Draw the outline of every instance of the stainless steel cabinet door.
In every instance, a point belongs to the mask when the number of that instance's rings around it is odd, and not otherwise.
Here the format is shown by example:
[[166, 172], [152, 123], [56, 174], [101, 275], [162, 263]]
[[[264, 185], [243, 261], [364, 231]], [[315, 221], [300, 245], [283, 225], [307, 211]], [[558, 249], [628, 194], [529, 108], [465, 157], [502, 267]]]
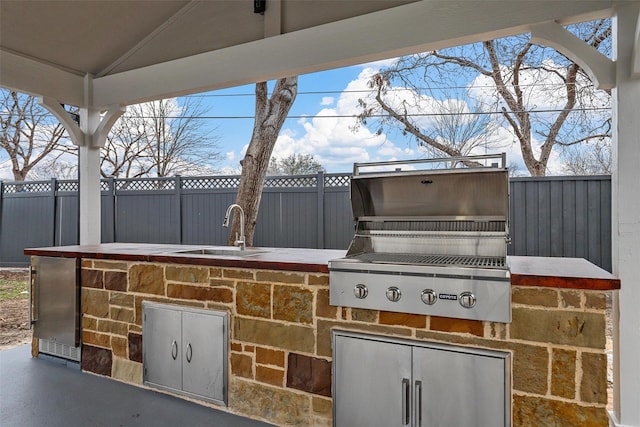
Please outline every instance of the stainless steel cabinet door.
[[183, 366], [183, 391], [196, 394], [224, 404], [225, 400], [225, 369], [227, 365], [226, 356], [226, 346], [224, 322], [224, 317], [211, 314], [204, 314], [185, 311], [182, 315], [182, 350], [184, 356], [182, 360]]
[[389, 427], [408, 425], [410, 420], [411, 347], [392, 343], [341, 336], [336, 334], [334, 338], [334, 418], [334, 427], [379, 426]]
[[177, 390], [182, 389], [182, 370], [183, 346], [181, 341], [182, 325], [182, 313], [174, 309], [167, 309], [156, 306], [147, 305], [143, 305], [143, 344], [144, 382]]
[[74, 258], [42, 257], [32, 257], [32, 272], [31, 315], [34, 328], [34, 336], [39, 338], [53, 341], [76, 348], [79, 344], [79, 301], [78, 260]]
[[505, 398], [506, 390], [506, 357], [494, 357], [478, 354], [449, 350], [415, 347], [413, 356], [414, 406], [418, 411], [414, 411], [414, 425], [429, 427], [501, 427], [509, 424], [506, 418]]

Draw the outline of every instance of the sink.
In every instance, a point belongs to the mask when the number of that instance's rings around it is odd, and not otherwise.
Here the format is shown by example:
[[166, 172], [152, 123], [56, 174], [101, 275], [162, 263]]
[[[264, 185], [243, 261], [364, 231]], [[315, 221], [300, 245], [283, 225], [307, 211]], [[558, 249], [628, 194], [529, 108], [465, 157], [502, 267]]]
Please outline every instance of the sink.
[[192, 249], [172, 251], [171, 254], [183, 254], [187, 255], [191, 254], [195, 255], [216, 256], [223, 256], [246, 257], [252, 256], [264, 253], [269, 251], [253, 248], [245, 248], [244, 250], [240, 250], [240, 248], [229, 246], [231, 247], [217, 247]]

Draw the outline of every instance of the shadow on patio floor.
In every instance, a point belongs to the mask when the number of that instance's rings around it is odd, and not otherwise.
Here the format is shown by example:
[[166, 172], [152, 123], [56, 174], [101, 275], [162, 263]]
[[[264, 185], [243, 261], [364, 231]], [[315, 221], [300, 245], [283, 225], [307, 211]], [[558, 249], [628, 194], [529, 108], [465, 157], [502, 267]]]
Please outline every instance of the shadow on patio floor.
[[144, 426], [217, 426], [248, 427], [269, 426], [264, 423], [219, 411], [157, 392], [129, 385], [95, 375], [84, 373], [60, 363], [41, 358], [32, 359], [29, 344], [0, 352], [0, 425], [4, 427], [44, 426], [53, 427], [93, 426], [97, 427]]

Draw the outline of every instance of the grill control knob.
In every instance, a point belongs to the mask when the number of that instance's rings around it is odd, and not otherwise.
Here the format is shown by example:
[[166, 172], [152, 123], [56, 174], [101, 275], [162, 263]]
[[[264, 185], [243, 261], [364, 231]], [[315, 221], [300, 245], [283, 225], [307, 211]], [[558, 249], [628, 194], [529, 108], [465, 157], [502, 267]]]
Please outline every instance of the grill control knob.
[[431, 289], [424, 289], [421, 294], [421, 299], [424, 303], [428, 305], [432, 305], [436, 303], [437, 299], [437, 295], [435, 291]]
[[388, 300], [392, 302], [396, 302], [400, 300], [401, 298], [401, 293], [400, 289], [394, 286], [390, 287], [386, 290], [386, 296]]
[[467, 308], [471, 308], [475, 306], [476, 302], [476, 298], [474, 294], [470, 292], [464, 292], [459, 295], [459, 302], [461, 306]]
[[367, 297], [368, 293], [368, 288], [363, 284], [357, 284], [354, 288], [354, 293], [355, 297], [359, 299], [363, 299]]

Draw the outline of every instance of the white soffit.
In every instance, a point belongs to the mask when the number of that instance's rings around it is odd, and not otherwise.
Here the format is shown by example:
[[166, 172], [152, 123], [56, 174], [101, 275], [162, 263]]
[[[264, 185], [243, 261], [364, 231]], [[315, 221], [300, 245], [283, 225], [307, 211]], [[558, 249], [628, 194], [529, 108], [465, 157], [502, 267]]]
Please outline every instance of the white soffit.
[[[267, 0], [267, 12], [263, 15], [253, 13], [252, 0], [206, 1], [29, 1], [1, 0], [0, 8], [0, 85], [38, 95], [54, 97], [67, 104], [83, 105], [83, 74], [94, 75], [93, 107], [102, 107], [112, 104], [128, 104], [317, 71], [528, 31], [530, 24], [554, 21], [565, 23], [611, 14], [612, 0], [508, 0], [486, 1], [423, 0], [415, 2], [404, 0]], [[269, 13], [277, 15], [282, 34], [264, 38]]]

